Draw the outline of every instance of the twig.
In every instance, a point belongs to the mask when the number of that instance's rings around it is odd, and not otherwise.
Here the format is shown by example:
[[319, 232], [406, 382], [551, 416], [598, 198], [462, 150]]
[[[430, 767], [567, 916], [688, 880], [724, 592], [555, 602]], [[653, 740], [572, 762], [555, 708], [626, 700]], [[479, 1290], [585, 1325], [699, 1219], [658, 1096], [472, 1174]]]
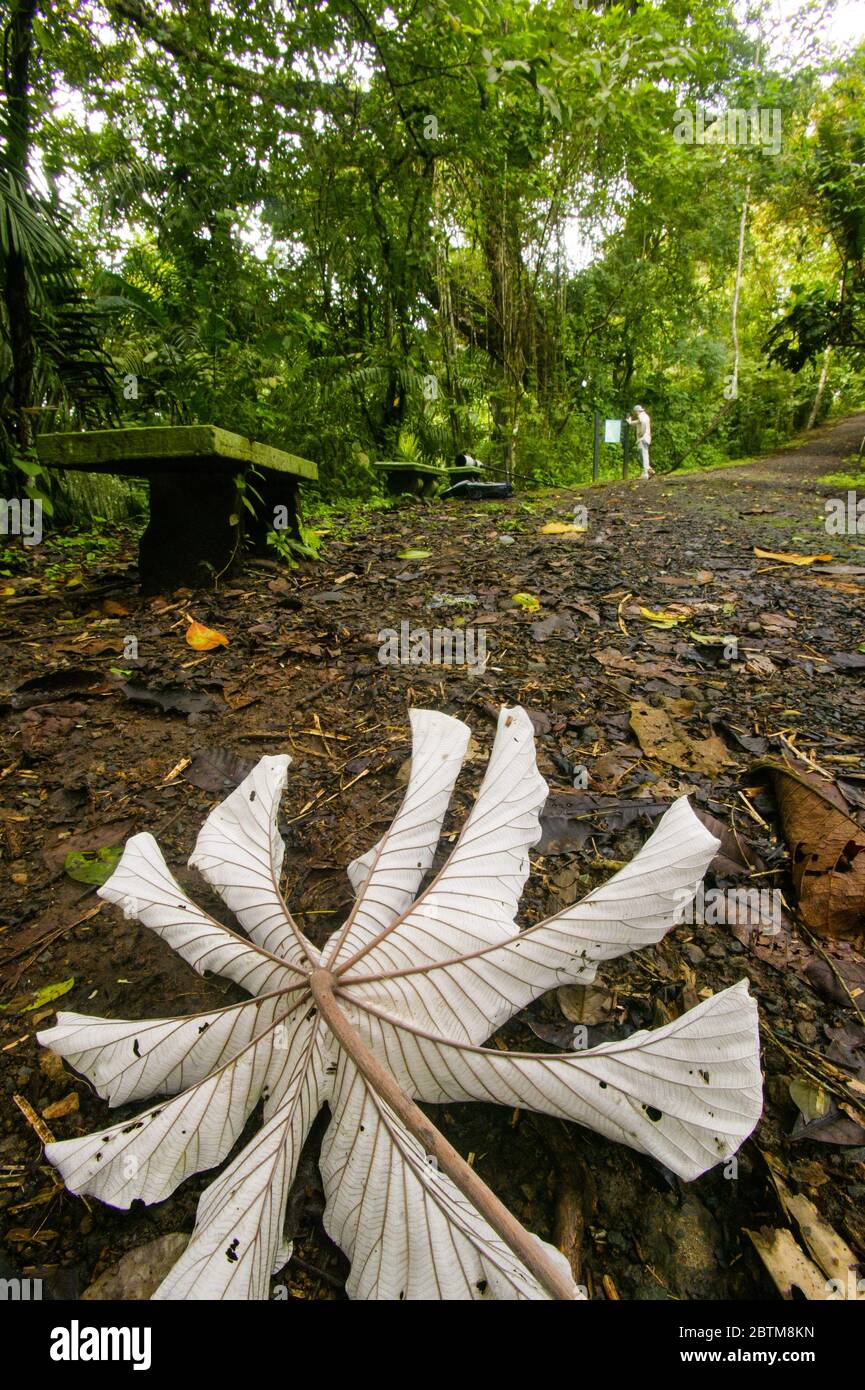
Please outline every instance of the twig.
[[16, 1092], [12, 1097], [14, 1102], [21, 1112], [27, 1122], [37, 1135], [43, 1144], [55, 1143], [55, 1137], [48, 1125], [44, 1122], [24, 1096]]

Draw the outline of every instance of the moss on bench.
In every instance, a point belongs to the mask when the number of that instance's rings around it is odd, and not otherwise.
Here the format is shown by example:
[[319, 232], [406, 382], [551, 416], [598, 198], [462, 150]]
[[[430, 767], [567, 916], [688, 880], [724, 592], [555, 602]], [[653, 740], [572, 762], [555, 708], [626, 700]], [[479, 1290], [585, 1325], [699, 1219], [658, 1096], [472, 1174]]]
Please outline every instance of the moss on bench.
[[39, 458], [46, 466], [84, 471], [147, 476], [160, 471], [173, 472], [182, 467], [183, 472], [224, 470], [237, 472], [240, 465], [289, 474], [311, 480], [318, 478], [317, 465], [313, 462], [210, 424], [185, 426], [158, 426], [43, 434], [38, 437], [36, 445]]

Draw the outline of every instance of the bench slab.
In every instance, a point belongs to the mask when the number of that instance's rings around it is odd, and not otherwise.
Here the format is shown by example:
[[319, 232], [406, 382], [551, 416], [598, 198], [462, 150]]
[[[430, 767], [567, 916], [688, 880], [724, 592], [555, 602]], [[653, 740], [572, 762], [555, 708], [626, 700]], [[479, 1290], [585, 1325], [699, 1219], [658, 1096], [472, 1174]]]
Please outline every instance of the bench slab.
[[318, 470], [315, 463], [213, 425], [144, 427], [41, 434], [36, 441], [37, 455], [46, 466], [92, 472], [148, 476], [158, 472], [239, 471], [238, 465], [283, 472], [311, 480], [317, 480]]

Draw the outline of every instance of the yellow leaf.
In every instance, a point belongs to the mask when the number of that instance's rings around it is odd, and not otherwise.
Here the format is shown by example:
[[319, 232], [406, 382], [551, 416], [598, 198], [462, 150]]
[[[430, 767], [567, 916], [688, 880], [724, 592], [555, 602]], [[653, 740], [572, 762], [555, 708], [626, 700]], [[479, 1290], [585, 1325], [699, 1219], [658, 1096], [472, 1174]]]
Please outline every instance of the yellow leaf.
[[19, 1013], [30, 1012], [68, 993], [73, 988], [75, 981], [73, 976], [66, 980], [45, 986], [29, 994], [17, 996], [4, 1005], [0, 1006], [0, 1012], [11, 1013]]
[[229, 640], [226, 635], [216, 630], [207, 627], [193, 620], [186, 633], [186, 643], [198, 651], [208, 651], [220, 646], [228, 646]]
[[536, 612], [540, 610], [541, 605], [539, 600], [532, 594], [520, 592], [512, 596], [512, 602], [523, 609], [528, 612]]
[[670, 628], [687, 621], [688, 615], [670, 611], [654, 611], [640, 606], [640, 614], [643, 619], [654, 626], [665, 628]]
[[806, 555], [795, 553], [779, 553], [766, 551], [758, 547], [754, 547], [754, 553], [756, 557], [799, 566], [809, 566], [815, 563], [830, 563], [834, 557], [830, 554]]
[[546, 535], [572, 535], [583, 534], [587, 532], [588, 526], [579, 526], [571, 523], [551, 522], [542, 527], [539, 534]]

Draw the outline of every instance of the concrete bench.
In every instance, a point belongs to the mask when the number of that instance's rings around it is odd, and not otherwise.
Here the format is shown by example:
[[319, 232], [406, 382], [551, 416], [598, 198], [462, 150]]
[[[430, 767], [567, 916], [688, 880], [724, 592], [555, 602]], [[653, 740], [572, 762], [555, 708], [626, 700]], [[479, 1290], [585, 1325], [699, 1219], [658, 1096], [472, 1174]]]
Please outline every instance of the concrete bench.
[[412, 461], [394, 461], [379, 461], [373, 466], [385, 472], [389, 492], [394, 495], [410, 495], [424, 497], [434, 496], [439, 490], [461, 480], [482, 478], [485, 473], [483, 466], [473, 461], [446, 467]]
[[449, 486], [462, 481], [475, 480], [479, 481], [486, 478], [488, 472], [483, 465], [473, 461], [468, 461], [448, 467], [447, 471]]
[[413, 461], [393, 460], [376, 462], [373, 467], [384, 472], [389, 493], [393, 495], [410, 495], [422, 497], [432, 497], [440, 485], [447, 481], [445, 471], [437, 466]]
[[[180, 587], [211, 587], [217, 577], [240, 568], [247, 540], [255, 552], [263, 554], [268, 531], [274, 528], [275, 508], [284, 507], [285, 527], [299, 538], [299, 479], [317, 480], [317, 464], [209, 424], [205, 425], [128, 428], [39, 435], [36, 442], [38, 457], [46, 467], [146, 478], [149, 483], [150, 501], [149, 520], [139, 545], [139, 568], [142, 590], [147, 594]], [[248, 497], [253, 513], [244, 503]]]

